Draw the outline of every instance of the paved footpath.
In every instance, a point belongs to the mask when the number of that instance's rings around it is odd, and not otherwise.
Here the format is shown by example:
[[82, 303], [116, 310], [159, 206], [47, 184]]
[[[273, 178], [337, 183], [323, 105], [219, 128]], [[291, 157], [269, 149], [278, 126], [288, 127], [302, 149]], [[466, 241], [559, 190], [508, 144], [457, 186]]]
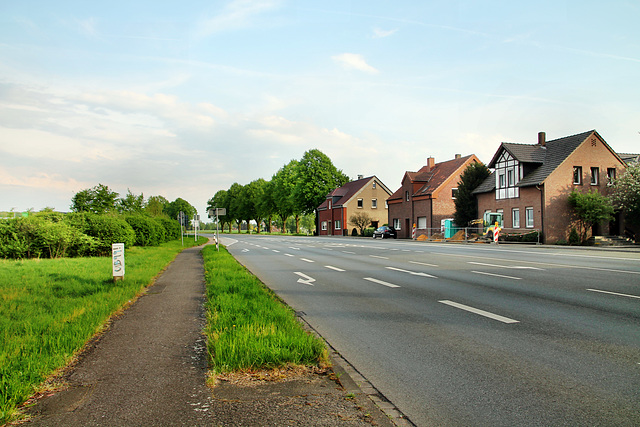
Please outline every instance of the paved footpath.
[[41, 414], [29, 423], [41, 426], [142, 425], [212, 425], [210, 410], [212, 395], [204, 380], [207, 365], [205, 340], [201, 330], [204, 324], [204, 273], [200, 247], [185, 249], [139, 300], [126, 311], [82, 358], [69, 377], [71, 388], [40, 401], [34, 412]]
[[66, 377], [69, 388], [39, 400], [28, 412], [32, 417], [27, 425], [42, 426], [279, 426], [316, 426], [339, 425], [344, 426], [393, 425], [389, 418], [364, 395], [354, 383], [345, 390], [327, 375], [305, 375], [283, 381], [254, 382], [243, 385], [223, 382], [214, 388], [215, 396], [205, 384], [207, 361], [206, 343], [202, 331], [205, 321], [203, 304], [205, 288], [201, 246], [182, 251], [143, 296], [114, 321], [109, 328], [81, 357], [77, 364]]

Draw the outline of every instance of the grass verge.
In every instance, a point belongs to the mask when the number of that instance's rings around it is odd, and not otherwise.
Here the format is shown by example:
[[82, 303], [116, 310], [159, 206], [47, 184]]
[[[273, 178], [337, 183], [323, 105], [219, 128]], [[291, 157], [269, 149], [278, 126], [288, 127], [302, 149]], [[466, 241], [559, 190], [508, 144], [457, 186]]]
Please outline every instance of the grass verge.
[[276, 295], [231, 256], [222, 245], [218, 253], [214, 245], [204, 247], [203, 253], [207, 286], [207, 322], [206, 332], [208, 339], [209, 361], [211, 369], [217, 374], [235, 371], [246, 371], [275, 368], [293, 364], [297, 365], [322, 366], [328, 364], [328, 354], [324, 341], [305, 331], [292, 310], [278, 299]]
[[[138, 295], [175, 257], [183, 248], [179, 239], [156, 247], [132, 247], [125, 252], [126, 280], [113, 283], [110, 257], [19, 260], [0, 260], [0, 426], [17, 416], [16, 408], [37, 392], [45, 380], [55, 372], [68, 364], [92, 336], [103, 329], [110, 317]], [[184, 243], [186, 248], [197, 243], [192, 240]], [[207, 239], [202, 237], [197, 244], [204, 244]]]

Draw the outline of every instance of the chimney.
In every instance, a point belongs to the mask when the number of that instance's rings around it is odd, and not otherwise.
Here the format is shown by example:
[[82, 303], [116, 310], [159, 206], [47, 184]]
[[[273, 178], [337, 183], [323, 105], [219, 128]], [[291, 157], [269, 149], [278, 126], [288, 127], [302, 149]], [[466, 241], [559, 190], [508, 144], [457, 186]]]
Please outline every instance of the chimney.
[[361, 174], [357, 175], [358, 180], [363, 179], [363, 175], [359, 175]]
[[455, 159], [460, 159], [461, 158], [461, 154], [455, 154]]
[[538, 145], [545, 147], [546, 145], [546, 136], [545, 132], [539, 132], [538, 135]]
[[427, 160], [427, 171], [429, 172], [432, 170], [435, 165], [435, 158], [433, 157], [428, 157]]

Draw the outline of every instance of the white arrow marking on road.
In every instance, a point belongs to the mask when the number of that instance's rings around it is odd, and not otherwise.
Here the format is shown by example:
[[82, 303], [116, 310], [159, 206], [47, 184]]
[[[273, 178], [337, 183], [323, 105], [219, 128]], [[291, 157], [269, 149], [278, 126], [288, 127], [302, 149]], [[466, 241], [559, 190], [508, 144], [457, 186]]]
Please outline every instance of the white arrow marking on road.
[[366, 277], [363, 279], [369, 281], [379, 284], [392, 288], [396, 288], [400, 287], [400, 286], [393, 284], [380, 280], [374, 278]]
[[426, 273], [420, 272], [415, 272], [407, 270], [405, 270], [393, 267], [384, 267], [387, 269], [402, 272], [407, 273], [413, 275], [420, 276], [424, 277], [437, 278], [436, 276], [430, 275]]
[[301, 283], [312, 286], [314, 285], [312, 283], [316, 281], [316, 279], [310, 277], [303, 273], [299, 272], [293, 272], [296, 274], [302, 277], [297, 280], [298, 283]]
[[345, 270], [340, 268], [328, 265], [327, 265], [324, 267], [340, 272], [344, 272]]
[[442, 300], [438, 302], [457, 308], [476, 314], [493, 319], [493, 320], [497, 320], [501, 322], [510, 324], [513, 323], [519, 323], [519, 321], [505, 317], [492, 313], [482, 310], [451, 301], [447, 300]]

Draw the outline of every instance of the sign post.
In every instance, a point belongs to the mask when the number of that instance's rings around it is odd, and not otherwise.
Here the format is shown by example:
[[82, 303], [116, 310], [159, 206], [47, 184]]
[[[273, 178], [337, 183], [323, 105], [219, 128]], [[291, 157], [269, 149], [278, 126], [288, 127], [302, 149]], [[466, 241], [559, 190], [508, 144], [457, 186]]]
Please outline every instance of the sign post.
[[112, 270], [114, 283], [118, 280], [124, 280], [125, 270], [125, 260], [124, 251], [125, 247], [124, 243], [113, 243], [112, 246]]

